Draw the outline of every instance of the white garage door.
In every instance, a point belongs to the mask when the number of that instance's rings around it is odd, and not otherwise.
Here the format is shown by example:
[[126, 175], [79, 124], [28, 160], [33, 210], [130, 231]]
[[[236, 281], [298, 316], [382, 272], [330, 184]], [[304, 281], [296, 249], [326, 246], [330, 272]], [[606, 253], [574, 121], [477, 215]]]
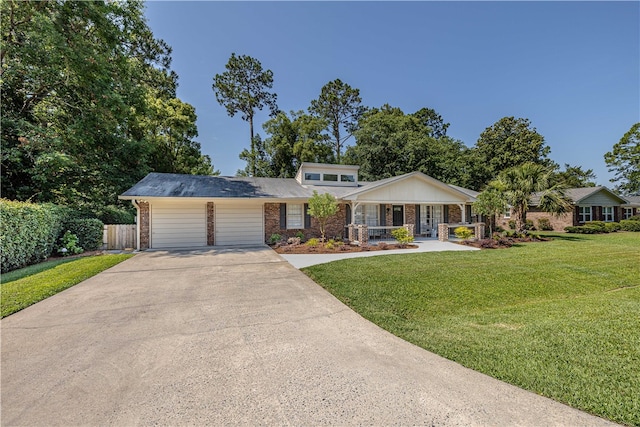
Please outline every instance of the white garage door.
[[206, 246], [206, 204], [202, 202], [196, 203], [157, 204], [151, 204], [151, 248], [172, 248], [195, 247]]
[[259, 245], [264, 244], [263, 217], [263, 209], [262, 205], [231, 205], [215, 204], [215, 245]]

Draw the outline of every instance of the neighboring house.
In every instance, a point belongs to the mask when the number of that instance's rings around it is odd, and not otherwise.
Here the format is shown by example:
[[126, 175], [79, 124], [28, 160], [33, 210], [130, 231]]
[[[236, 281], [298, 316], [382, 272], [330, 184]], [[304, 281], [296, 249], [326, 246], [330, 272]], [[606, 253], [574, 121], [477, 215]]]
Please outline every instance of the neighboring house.
[[623, 211], [622, 212], [622, 218], [627, 219], [631, 217], [631, 216], [640, 215], [640, 196], [626, 196], [627, 203], [622, 206]]
[[250, 245], [263, 244], [274, 234], [290, 237], [302, 232], [307, 238], [320, 236], [317, 221], [307, 214], [307, 202], [314, 192], [332, 194], [339, 201], [339, 210], [326, 227], [328, 237], [346, 237], [348, 224], [367, 224], [370, 234], [409, 224], [417, 236], [436, 237], [439, 223], [466, 223], [476, 220], [470, 207], [478, 192], [444, 183], [419, 172], [415, 172], [374, 182], [358, 182], [358, 166], [303, 163], [295, 178], [262, 178], [207, 176], [151, 173], [121, 195], [120, 199], [131, 200], [137, 209], [138, 249], [192, 247], [219, 245]]
[[[564, 227], [584, 225], [585, 222], [594, 221], [616, 222], [621, 219], [625, 219], [628, 212], [625, 208], [628, 202], [625, 198], [621, 197], [604, 186], [573, 188], [565, 190], [565, 194], [572, 201], [573, 209], [569, 212], [558, 216], [542, 211], [538, 208], [539, 198], [539, 194], [534, 194], [525, 218], [534, 222], [534, 226], [538, 227], [538, 219], [543, 218], [549, 219], [551, 225], [555, 231], [564, 231]], [[506, 212], [500, 223], [504, 228], [508, 228], [508, 222], [510, 218], [510, 213]]]

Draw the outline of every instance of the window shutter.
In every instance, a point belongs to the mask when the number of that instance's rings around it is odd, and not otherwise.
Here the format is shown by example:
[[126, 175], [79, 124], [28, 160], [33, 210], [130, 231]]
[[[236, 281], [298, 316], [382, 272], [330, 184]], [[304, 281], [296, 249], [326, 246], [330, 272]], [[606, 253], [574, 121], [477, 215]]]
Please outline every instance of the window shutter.
[[308, 210], [308, 203], [305, 203], [303, 207], [304, 211], [304, 228], [306, 229], [311, 228], [311, 215], [309, 215]]
[[286, 229], [286, 203], [280, 203], [280, 229]]
[[443, 211], [444, 221], [446, 223], [450, 222], [449, 221], [449, 207], [448, 205], [444, 205]]
[[352, 216], [351, 207], [349, 204], [344, 205], [346, 206], [345, 213], [346, 211], [345, 218], [345, 225], [347, 225], [351, 224], [352, 220]]
[[466, 222], [471, 223], [471, 216], [472, 216], [471, 212], [472, 210], [470, 205], [467, 205], [465, 206], [466, 210]]
[[421, 205], [417, 204], [415, 206], [415, 234], [421, 234], [421, 230], [420, 213], [420, 206]]
[[379, 206], [380, 216], [379, 220], [380, 226], [386, 226], [386, 205], [384, 204], [380, 204]]

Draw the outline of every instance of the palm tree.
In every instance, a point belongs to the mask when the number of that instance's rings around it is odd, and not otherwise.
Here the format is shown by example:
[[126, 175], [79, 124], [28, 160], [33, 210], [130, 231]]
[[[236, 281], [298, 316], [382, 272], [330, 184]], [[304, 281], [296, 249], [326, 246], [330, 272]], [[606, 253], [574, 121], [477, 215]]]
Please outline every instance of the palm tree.
[[571, 210], [571, 204], [564, 194], [564, 184], [552, 184], [552, 172], [543, 165], [532, 163], [525, 163], [520, 165], [504, 170], [494, 180], [490, 182], [489, 186], [501, 192], [504, 201], [511, 207], [516, 225], [516, 232], [525, 233], [526, 215], [534, 193], [539, 199], [538, 206], [543, 211], [556, 215], [560, 215]]

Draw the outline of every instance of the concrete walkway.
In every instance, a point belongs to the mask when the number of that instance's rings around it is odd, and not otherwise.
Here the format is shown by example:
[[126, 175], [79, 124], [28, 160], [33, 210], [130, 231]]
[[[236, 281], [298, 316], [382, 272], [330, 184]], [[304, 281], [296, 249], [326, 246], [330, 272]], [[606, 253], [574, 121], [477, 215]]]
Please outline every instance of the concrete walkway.
[[340, 253], [336, 254], [281, 254], [281, 256], [298, 269], [314, 265], [326, 263], [343, 259], [365, 257], [396, 254], [412, 254], [424, 252], [457, 251], [479, 250], [478, 248], [447, 242], [443, 242], [433, 239], [424, 239], [413, 242], [419, 247], [415, 249], [402, 249], [377, 251]]
[[608, 422], [465, 368], [412, 345], [384, 331], [353, 312], [268, 248], [144, 252], [78, 285], [0, 321], [1, 333], [1, 422], [2, 426], [267, 425], [316, 426], [320, 425], [551, 426], [605, 426]]

